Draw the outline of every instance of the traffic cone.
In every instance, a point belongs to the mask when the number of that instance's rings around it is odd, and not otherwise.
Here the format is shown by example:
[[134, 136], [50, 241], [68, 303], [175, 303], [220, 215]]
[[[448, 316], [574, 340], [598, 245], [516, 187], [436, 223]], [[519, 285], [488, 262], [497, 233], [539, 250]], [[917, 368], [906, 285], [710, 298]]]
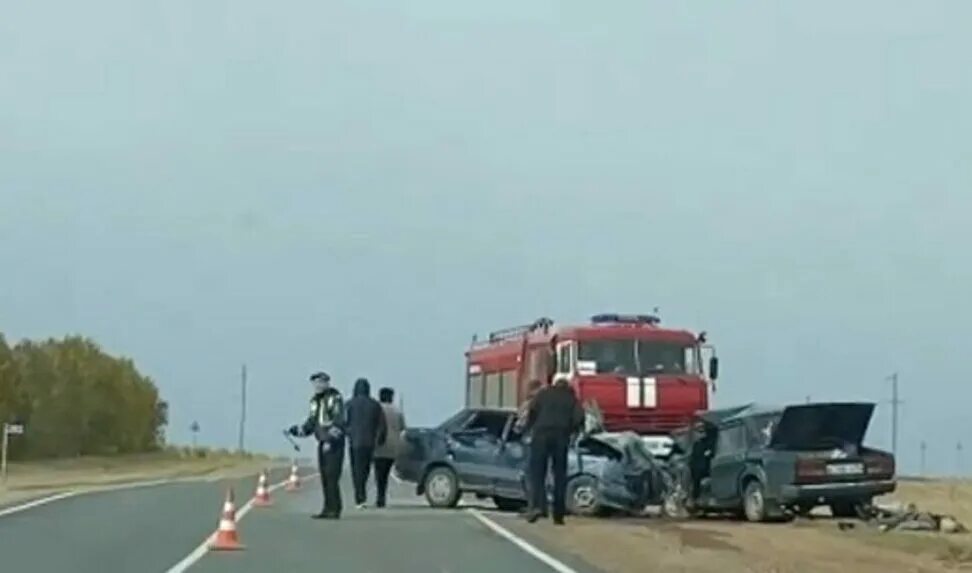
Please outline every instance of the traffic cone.
[[298, 490], [300, 487], [300, 483], [296, 461], [292, 465], [290, 475], [287, 482], [285, 489], [291, 492]]
[[261, 506], [263, 507], [272, 505], [267, 484], [267, 477], [265, 469], [260, 475], [254, 501], [254, 506]]
[[236, 527], [236, 512], [234, 504], [234, 497], [232, 488], [228, 490], [218, 527], [213, 540], [210, 545], [210, 549], [219, 551], [236, 550], [240, 550], [245, 547], [240, 543]]

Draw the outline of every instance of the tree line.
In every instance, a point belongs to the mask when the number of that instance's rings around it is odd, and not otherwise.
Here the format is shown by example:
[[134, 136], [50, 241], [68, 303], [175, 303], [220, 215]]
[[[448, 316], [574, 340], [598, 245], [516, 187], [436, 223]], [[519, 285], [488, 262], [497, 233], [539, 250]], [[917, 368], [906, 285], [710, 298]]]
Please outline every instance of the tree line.
[[108, 355], [91, 339], [76, 336], [40, 341], [24, 340], [11, 347], [0, 333], [0, 422], [19, 422], [25, 425], [25, 435], [10, 437], [10, 459], [26, 459], [149, 452], [160, 449], [164, 444], [164, 428], [168, 421], [168, 404], [162, 400], [152, 379], [141, 374], [130, 359]]

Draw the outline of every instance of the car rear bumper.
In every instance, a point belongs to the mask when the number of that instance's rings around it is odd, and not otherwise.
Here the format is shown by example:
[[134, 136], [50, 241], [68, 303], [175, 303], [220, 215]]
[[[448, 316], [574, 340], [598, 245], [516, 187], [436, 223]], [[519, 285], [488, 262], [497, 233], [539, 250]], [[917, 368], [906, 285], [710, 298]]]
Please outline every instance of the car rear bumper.
[[781, 489], [780, 501], [784, 503], [795, 503], [803, 501], [810, 501], [822, 503], [838, 500], [868, 498], [892, 492], [896, 489], [896, 480], [880, 480], [875, 481], [790, 485], [784, 485]]

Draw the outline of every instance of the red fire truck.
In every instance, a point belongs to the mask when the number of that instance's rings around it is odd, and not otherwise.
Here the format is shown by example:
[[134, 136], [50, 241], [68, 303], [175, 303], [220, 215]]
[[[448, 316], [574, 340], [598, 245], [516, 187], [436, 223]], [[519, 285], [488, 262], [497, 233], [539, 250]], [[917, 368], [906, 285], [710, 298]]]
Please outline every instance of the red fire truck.
[[[706, 343], [704, 332], [697, 336], [687, 330], [664, 328], [656, 315], [598, 314], [588, 324], [556, 327], [551, 319], [541, 318], [531, 324], [492, 332], [484, 342], [475, 338], [467, 354], [466, 402], [469, 407], [515, 408], [524, 400], [528, 382], [535, 379], [547, 384], [561, 378], [567, 379], [582, 402], [594, 401], [602, 413], [607, 431], [629, 430], [639, 433], [656, 454], [665, 455], [672, 444], [667, 434], [687, 423], [695, 412], [708, 409], [710, 387], [718, 376], [718, 360], [712, 347]], [[708, 355], [708, 373], [703, 367], [703, 352]]]

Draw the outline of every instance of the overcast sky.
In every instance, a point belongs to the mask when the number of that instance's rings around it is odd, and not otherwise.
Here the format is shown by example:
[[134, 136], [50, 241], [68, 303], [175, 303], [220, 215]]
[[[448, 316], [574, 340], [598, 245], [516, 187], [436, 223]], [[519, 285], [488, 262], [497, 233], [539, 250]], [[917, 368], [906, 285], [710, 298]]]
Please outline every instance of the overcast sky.
[[[954, 472], [956, 438], [972, 443], [968, 353], [972, 275], [972, 73], [972, 4], [964, 1], [752, 2], [348, 2], [34, 0], [5, 3], [0, 31], [0, 327], [11, 339], [82, 333], [135, 360], [171, 401], [171, 441], [187, 442], [190, 421], [199, 419], [202, 443], [235, 444], [240, 363], [250, 368], [249, 446], [277, 450], [286, 445], [278, 431], [305, 415], [309, 372], [326, 368], [346, 391], [356, 375], [402, 390], [411, 422], [434, 423], [459, 407], [464, 396], [463, 353], [473, 333], [529, 321], [543, 314], [565, 323], [605, 311], [640, 312], [659, 306], [666, 324], [709, 330], [724, 367], [715, 404], [814, 399], [889, 399], [888, 373], [902, 373], [901, 455], [906, 470], [917, 470], [920, 439], [927, 439], [930, 470]], [[875, 418], [869, 435], [876, 445], [890, 444], [887, 411]]]

